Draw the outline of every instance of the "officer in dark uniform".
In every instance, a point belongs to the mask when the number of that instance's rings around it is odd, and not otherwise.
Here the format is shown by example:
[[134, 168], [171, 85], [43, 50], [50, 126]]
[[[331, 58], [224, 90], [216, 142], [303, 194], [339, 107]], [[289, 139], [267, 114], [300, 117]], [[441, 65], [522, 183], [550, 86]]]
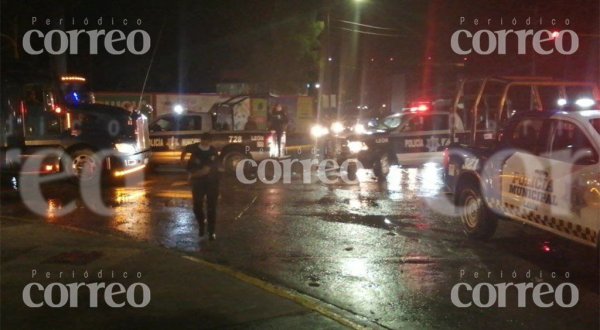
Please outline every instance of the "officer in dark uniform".
[[270, 129], [276, 131], [276, 137], [277, 141], [276, 142], [278, 150], [278, 157], [281, 157], [281, 143], [282, 137], [287, 128], [288, 122], [288, 118], [286, 113], [281, 104], [276, 104], [273, 108], [270, 119]]
[[211, 241], [216, 239], [215, 231], [216, 213], [219, 191], [219, 158], [216, 149], [210, 145], [210, 135], [206, 133], [201, 135], [201, 142], [186, 146], [181, 155], [181, 161], [183, 162], [187, 153], [191, 154], [190, 158], [187, 164], [188, 178], [192, 187], [193, 203], [193, 210], [199, 225], [199, 234], [202, 238], [204, 234], [204, 223], [205, 217], [203, 205], [206, 196], [207, 207], [206, 218], [208, 225], [208, 236]]

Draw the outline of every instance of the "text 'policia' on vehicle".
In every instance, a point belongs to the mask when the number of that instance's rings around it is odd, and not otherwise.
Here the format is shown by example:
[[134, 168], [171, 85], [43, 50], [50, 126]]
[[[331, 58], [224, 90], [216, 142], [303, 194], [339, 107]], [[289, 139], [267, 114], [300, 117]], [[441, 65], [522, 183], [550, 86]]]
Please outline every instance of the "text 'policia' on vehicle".
[[384, 118], [376, 127], [365, 133], [348, 137], [346, 141], [342, 141], [342, 146], [340, 156], [349, 158], [355, 157], [367, 168], [372, 168], [376, 176], [381, 179], [385, 179], [389, 172], [390, 165], [417, 166], [430, 162], [441, 163], [443, 150], [451, 143], [451, 135], [453, 131], [464, 131], [463, 121], [458, 115], [450, 112], [451, 104], [451, 99], [439, 99], [432, 102], [426, 101], [413, 102], [401, 112]]
[[148, 162], [149, 150], [147, 120], [143, 115], [133, 114], [124, 109], [94, 103], [94, 97], [85, 84], [85, 78], [76, 76], [67, 76], [57, 77], [48, 73], [35, 71], [28, 68], [10, 69], [3, 65], [2, 78], [2, 102], [0, 107], [3, 126], [1, 136], [2, 147], [0, 159], [3, 173], [12, 173], [16, 177], [23, 172], [23, 166], [30, 157], [39, 157], [45, 152], [49, 158], [42, 165], [41, 172], [51, 172], [64, 171], [82, 183], [93, 182], [105, 174], [109, 174], [113, 177], [119, 177], [142, 170]]
[[[260, 161], [270, 157], [276, 157], [283, 156], [285, 150], [286, 140], [285, 131], [278, 146], [274, 131], [258, 130], [253, 122], [236, 117], [234, 110], [235, 105], [246, 100], [248, 96], [235, 96], [223, 102], [214, 104], [208, 112], [197, 112], [187, 111], [180, 105], [175, 105], [172, 113], [166, 114], [158, 117], [150, 125], [150, 142], [152, 149], [152, 155], [150, 161], [152, 167], [164, 165], [180, 166], [180, 157], [185, 146], [195, 143], [200, 142], [200, 136], [204, 133], [208, 133], [211, 139], [211, 143], [217, 150], [221, 159], [224, 169], [229, 172], [235, 172], [238, 163], [246, 159], [251, 159], [255, 161]], [[247, 169], [248, 164], [243, 164]]]
[[358, 164], [367, 169], [372, 169], [375, 176], [380, 180], [385, 180], [390, 170], [390, 165], [417, 166], [430, 162], [442, 163], [443, 151], [451, 142], [451, 132], [456, 131], [464, 131], [463, 121], [458, 115], [451, 112], [452, 99], [446, 98], [433, 101], [422, 101], [412, 102], [410, 106], [395, 114], [390, 115], [380, 120], [367, 120], [365, 124], [357, 123], [353, 129], [339, 132], [334, 132], [332, 123], [332, 134], [323, 137], [326, 141], [326, 154], [331, 158], [335, 158], [339, 164], [349, 160], [348, 173], [350, 177], [354, 177]]
[[498, 218], [515, 220], [589, 246], [600, 248], [600, 113], [598, 109], [599, 94], [595, 84], [576, 82], [566, 82], [537, 79], [501, 79], [490, 78], [462, 82], [452, 111], [465, 119], [465, 131], [454, 135], [460, 135], [459, 142], [451, 144], [444, 154], [444, 181], [453, 198], [465, 232], [469, 238], [486, 239], [494, 235]]

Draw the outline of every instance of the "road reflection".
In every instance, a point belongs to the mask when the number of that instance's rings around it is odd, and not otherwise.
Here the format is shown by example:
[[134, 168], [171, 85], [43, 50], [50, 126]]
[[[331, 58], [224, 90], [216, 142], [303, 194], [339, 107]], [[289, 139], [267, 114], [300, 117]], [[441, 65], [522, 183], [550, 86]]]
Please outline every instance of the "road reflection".
[[390, 199], [395, 200], [411, 199], [417, 197], [433, 197], [438, 196], [443, 186], [442, 173], [442, 168], [438, 164], [432, 163], [428, 163], [419, 168], [413, 167], [405, 168], [398, 166], [391, 166], [387, 179], [387, 187]]
[[152, 211], [151, 203], [149, 201], [147, 188], [140, 186], [134, 187], [121, 187], [115, 188], [113, 194], [109, 194], [106, 198], [113, 202], [113, 208], [114, 215], [109, 218], [109, 226], [126, 234], [141, 239], [148, 240], [152, 238], [150, 218]]

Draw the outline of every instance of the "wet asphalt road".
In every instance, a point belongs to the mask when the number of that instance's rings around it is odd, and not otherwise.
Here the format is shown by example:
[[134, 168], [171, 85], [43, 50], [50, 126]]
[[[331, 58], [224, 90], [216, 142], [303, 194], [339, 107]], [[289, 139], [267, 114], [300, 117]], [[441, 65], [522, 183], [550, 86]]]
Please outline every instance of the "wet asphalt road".
[[[452, 216], [437, 214], [430, 207], [441, 205], [447, 198], [442, 192], [440, 169], [432, 165], [419, 168], [394, 168], [385, 183], [379, 183], [367, 172], [361, 174], [359, 184], [334, 183], [326, 185], [315, 180], [309, 184], [302, 183], [300, 173], [296, 173], [291, 184], [241, 184], [232, 177], [222, 179], [217, 226], [217, 240], [213, 242], [198, 238], [197, 225], [191, 210], [191, 195], [183, 172], [161, 172], [148, 175], [131, 187], [113, 187], [105, 190], [101, 197], [115, 214], [108, 216], [98, 215], [81, 200], [77, 187], [66, 183], [48, 185], [43, 192], [51, 202], [43, 217], [32, 214], [17, 198], [3, 198], [2, 211], [4, 215], [35, 217], [47, 222], [149, 241], [171, 249], [181, 250], [297, 290], [366, 318], [386, 328], [565, 328], [598, 329], [600, 314], [598, 287], [599, 277], [595, 251], [518, 224], [502, 221], [494, 238], [487, 242], [465, 241], [459, 223]], [[479, 283], [526, 282], [539, 283], [545, 280], [555, 287], [564, 282], [574, 283], [578, 290], [578, 303], [570, 308], [536, 306], [529, 296], [526, 307], [517, 307], [517, 292], [507, 291], [507, 306], [457, 308], [451, 301], [451, 288], [462, 281], [474, 285]], [[76, 210], [65, 216], [56, 216], [56, 211], [71, 201], [76, 201]], [[473, 301], [472, 296], [463, 290], [460, 296], [462, 302]]]

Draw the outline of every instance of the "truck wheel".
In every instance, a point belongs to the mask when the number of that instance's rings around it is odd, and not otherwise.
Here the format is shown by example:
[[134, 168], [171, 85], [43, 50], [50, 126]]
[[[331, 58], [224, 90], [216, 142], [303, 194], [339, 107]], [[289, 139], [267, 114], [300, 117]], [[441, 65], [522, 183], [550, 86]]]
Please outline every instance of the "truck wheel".
[[390, 165], [389, 160], [387, 155], [383, 155], [379, 160], [374, 163], [373, 168], [374, 175], [376, 176], [378, 180], [382, 181], [386, 179], [388, 174], [389, 174], [390, 169]]
[[244, 154], [238, 151], [231, 151], [224, 155], [222, 162], [224, 167], [227, 172], [235, 173], [236, 169], [237, 166], [239, 162], [247, 158]]
[[357, 176], [357, 172], [358, 168], [356, 162], [352, 161], [349, 161], [347, 164], [347, 175], [348, 179], [353, 181], [356, 180]]
[[71, 163], [66, 165], [66, 170], [79, 181], [83, 183], [94, 182], [102, 173], [102, 164], [95, 154], [94, 150], [88, 149], [80, 149], [70, 153]]
[[476, 185], [470, 184], [461, 188], [459, 192], [458, 204], [461, 208], [459, 212], [464, 231], [468, 238], [483, 240], [489, 239], [495, 232], [497, 225], [497, 217], [489, 210], [484, 201], [479, 189]]
[[146, 174], [152, 174], [157, 172], [157, 165], [151, 162], [149, 162], [146, 166], [145, 170]]

